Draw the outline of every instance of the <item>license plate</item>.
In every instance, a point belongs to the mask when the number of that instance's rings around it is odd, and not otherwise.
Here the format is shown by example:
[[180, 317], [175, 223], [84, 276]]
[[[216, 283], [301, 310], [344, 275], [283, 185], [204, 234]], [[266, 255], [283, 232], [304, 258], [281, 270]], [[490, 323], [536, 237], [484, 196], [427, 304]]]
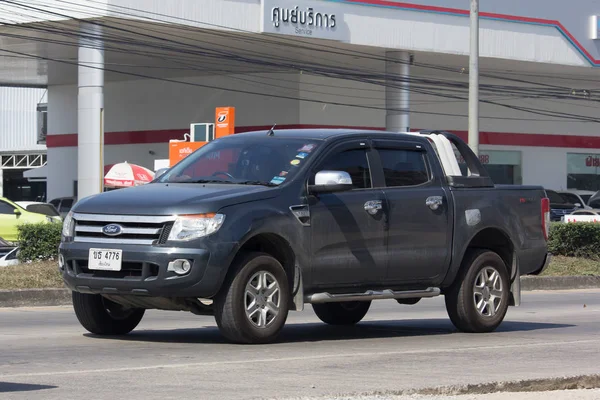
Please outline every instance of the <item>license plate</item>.
[[93, 248], [89, 249], [88, 264], [88, 269], [93, 270], [116, 271], [120, 271], [122, 263], [122, 250], [118, 249], [104, 249]]

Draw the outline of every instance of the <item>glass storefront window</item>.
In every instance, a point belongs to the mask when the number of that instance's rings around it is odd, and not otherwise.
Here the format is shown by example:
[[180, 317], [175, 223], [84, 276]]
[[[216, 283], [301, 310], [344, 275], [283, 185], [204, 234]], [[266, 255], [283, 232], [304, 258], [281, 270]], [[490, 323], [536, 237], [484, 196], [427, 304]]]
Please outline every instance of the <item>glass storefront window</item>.
[[[495, 184], [522, 184], [522, 170], [521, 151], [481, 150], [480, 150], [479, 155], [480, 161], [484, 166], [490, 175]], [[467, 168], [463, 158], [457, 153], [457, 158], [462, 174], [467, 176]]]
[[586, 190], [595, 191], [600, 190], [600, 154], [582, 153], [567, 153], [567, 188], [570, 189]]

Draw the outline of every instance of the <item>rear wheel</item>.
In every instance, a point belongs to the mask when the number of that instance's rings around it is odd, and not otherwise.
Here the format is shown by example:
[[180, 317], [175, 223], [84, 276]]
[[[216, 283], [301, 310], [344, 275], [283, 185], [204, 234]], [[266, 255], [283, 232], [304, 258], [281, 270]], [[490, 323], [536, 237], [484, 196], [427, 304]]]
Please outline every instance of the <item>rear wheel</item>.
[[274, 258], [267, 254], [261, 253], [251, 253], [240, 259], [236, 266], [237, 274], [224, 287], [222, 291], [215, 299], [215, 318], [221, 332], [224, 336], [232, 342], [254, 344], [271, 342], [275, 340], [285, 324], [289, 310], [290, 294], [287, 275], [281, 264]]
[[83, 327], [90, 332], [99, 335], [122, 335], [131, 332], [139, 323], [143, 317], [145, 309], [126, 308], [99, 295], [91, 294], [85, 294], [77, 292], [72, 292], [72, 298], [73, 306], [76, 316]]
[[312, 304], [313, 309], [320, 320], [328, 324], [335, 325], [352, 325], [357, 323], [362, 320], [367, 313], [371, 305], [371, 301], [350, 301], [348, 302], [337, 302]]
[[497, 253], [487, 250], [471, 250], [466, 254], [462, 269], [455, 283], [445, 295], [445, 302], [450, 319], [457, 328], [464, 332], [481, 333], [494, 331], [502, 322], [507, 312], [509, 301], [509, 279], [508, 270], [505, 263]]

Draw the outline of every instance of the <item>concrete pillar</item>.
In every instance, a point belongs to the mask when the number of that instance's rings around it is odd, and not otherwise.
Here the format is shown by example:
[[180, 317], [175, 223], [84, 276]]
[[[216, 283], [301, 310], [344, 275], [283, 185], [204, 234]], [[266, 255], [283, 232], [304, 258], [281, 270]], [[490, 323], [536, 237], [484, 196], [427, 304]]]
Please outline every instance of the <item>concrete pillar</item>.
[[104, 83], [104, 55], [103, 42], [100, 38], [102, 31], [101, 27], [92, 23], [83, 22], [80, 26], [80, 35], [78, 58], [79, 62], [78, 71], [78, 193], [78, 199], [103, 192], [103, 161], [104, 129], [103, 125], [104, 101], [103, 91]]
[[410, 130], [410, 116], [409, 111], [410, 107], [409, 86], [410, 86], [408, 81], [403, 82], [397, 79], [408, 79], [410, 75], [410, 53], [401, 51], [388, 51], [386, 54], [386, 103], [386, 130], [395, 131], [406, 132]]

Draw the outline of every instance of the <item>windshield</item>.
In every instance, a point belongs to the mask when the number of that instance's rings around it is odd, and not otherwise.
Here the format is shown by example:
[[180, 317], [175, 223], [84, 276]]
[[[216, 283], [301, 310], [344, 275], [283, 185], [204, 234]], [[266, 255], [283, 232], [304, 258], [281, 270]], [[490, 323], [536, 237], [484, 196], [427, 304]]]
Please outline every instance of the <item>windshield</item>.
[[585, 204], [589, 204], [588, 203], [591, 197], [591, 195], [587, 194], [584, 194], [580, 195], [580, 196], [585, 203]]
[[566, 204], [568, 203], [561, 195], [556, 192], [550, 190], [546, 190], [547, 195], [550, 201], [550, 203], [562, 204]]
[[49, 204], [32, 204], [27, 206], [27, 210], [31, 212], [37, 213], [49, 216], [60, 216], [60, 215], [53, 205]]
[[294, 176], [296, 172], [311, 156], [318, 147], [318, 142], [313, 140], [270, 137], [240, 136], [234, 136], [208, 143], [175, 166], [158, 179], [157, 182], [210, 183], [220, 183], [257, 184], [269, 186], [278, 185]]

